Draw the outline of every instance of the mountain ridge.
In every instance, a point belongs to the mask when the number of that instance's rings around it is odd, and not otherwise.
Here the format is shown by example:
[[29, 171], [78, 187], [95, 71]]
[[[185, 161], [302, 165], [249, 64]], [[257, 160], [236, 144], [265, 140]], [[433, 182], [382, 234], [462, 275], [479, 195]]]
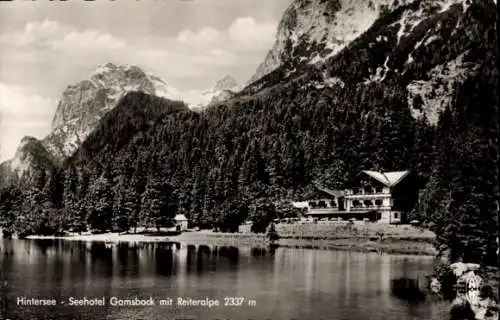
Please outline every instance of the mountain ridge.
[[[233, 232], [247, 219], [253, 221], [253, 232], [263, 232], [274, 219], [288, 217], [290, 211], [280, 211], [277, 202], [308, 199], [315, 184], [339, 190], [362, 170], [389, 171], [414, 171], [420, 193], [419, 202], [405, 214], [409, 221], [417, 219], [436, 234], [436, 248], [449, 256], [450, 260], [494, 264], [497, 260], [495, 240], [498, 234], [498, 52], [496, 32], [496, 11], [492, 1], [445, 1], [415, 0], [377, 9], [369, 8], [371, 18], [360, 25], [371, 25], [355, 39], [349, 39], [335, 55], [331, 56], [324, 43], [310, 42], [307, 26], [302, 32], [308, 37], [290, 38], [279, 66], [254, 82], [228, 100], [205, 109], [203, 113], [183, 111], [170, 115], [144, 113], [144, 103], [156, 105], [156, 98], [132, 93], [121, 100], [119, 108], [107, 113], [56, 177], [59, 187], [52, 189], [54, 216], [63, 220], [62, 227], [90, 224], [92, 228], [100, 230], [133, 228], [137, 226], [159, 227], [178, 213], [185, 214], [195, 226]], [[322, 0], [295, 0], [292, 5], [304, 13], [314, 12], [305, 20], [315, 24], [317, 14], [349, 9], [330, 8]], [[33, 203], [14, 198], [13, 203], [24, 203], [25, 210], [15, 218], [21, 221], [32, 212]], [[329, 27], [317, 34], [333, 35]], [[312, 63], [317, 53], [322, 58], [322, 62]], [[345, 0], [327, 3], [360, 3]], [[37, 233], [36, 225], [29, 232]], [[375, 11], [378, 17], [371, 23]]]
[[175, 99], [176, 91], [159, 78], [146, 73], [139, 68], [131, 65], [117, 66], [112, 63], [107, 63], [97, 68], [87, 79], [67, 87], [62, 94], [53, 120], [51, 133], [43, 139], [43, 143], [47, 150], [61, 161], [71, 155], [92, 131], [104, 115], [115, 107], [118, 103], [128, 92], [137, 91], [168, 98]]
[[257, 69], [256, 74], [252, 76], [250, 82], [254, 82], [285, 63], [289, 53], [299, 47], [303, 46], [300, 58], [303, 62], [314, 64], [323, 61], [329, 57], [333, 56], [368, 29], [385, 7], [389, 7], [393, 0], [371, 0], [367, 6], [365, 1], [355, 0], [336, 0], [332, 1], [318, 0], [301, 0], [292, 2], [285, 12], [279, 24], [275, 43], [264, 60]]
[[[289, 45], [279, 66], [243, 89], [239, 97], [251, 96], [276, 85], [284, 86], [288, 83], [301, 82], [305, 88], [313, 86], [324, 87], [354, 85], [373, 82], [384, 82], [396, 78], [407, 86], [408, 98], [414, 117], [425, 115], [432, 123], [436, 123], [438, 115], [453, 96], [453, 88], [462, 83], [468, 76], [472, 76], [477, 68], [474, 56], [482, 54], [481, 36], [494, 40], [494, 34], [481, 34], [495, 20], [492, 1], [486, 2], [474, 0], [445, 0], [439, 1], [413, 0], [387, 6], [364, 33], [343, 46], [335, 55], [330, 56], [330, 51], [324, 49], [325, 43], [318, 44], [307, 39], [293, 39], [277, 40], [282, 42], [287, 40]], [[299, 5], [317, 3], [313, 1], [294, 1], [290, 7], [295, 9]], [[323, 59], [312, 59], [309, 52], [321, 52]], [[287, 25], [287, 12], [279, 26]], [[476, 17], [489, 17], [483, 22]], [[288, 30], [281, 33], [291, 35], [292, 31]], [[326, 9], [324, 3], [321, 8]], [[413, 101], [417, 102], [414, 108]], [[450, 73], [448, 69], [455, 71]]]
[[23, 177], [28, 177], [38, 170], [46, 171], [38, 163], [45, 161], [51, 173], [55, 167], [61, 166], [64, 160], [71, 156], [82, 144], [97, 126], [103, 117], [117, 106], [120, 100], [130, 92], [142, 92], [164, 98], [174, 100], [180, 95], [177, 90], [155, 75], [145, 72], [137, 66], [129, 65], [116, 65], [109, 62], [99, 66], [89, 74], [87, 78], [77, 83], [67, 86], [61, 95], [56, 111], [53, 117], [50, 133], [41, 140], [30, 137], [23, 138], [13, 158], [1, 164], [0, 185], [27, 184]]

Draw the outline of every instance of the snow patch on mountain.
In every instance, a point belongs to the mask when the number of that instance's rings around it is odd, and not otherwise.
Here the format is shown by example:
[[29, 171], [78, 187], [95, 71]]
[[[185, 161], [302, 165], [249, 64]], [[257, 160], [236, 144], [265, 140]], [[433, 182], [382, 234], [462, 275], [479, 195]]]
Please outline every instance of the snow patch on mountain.
[[166, 99], [175, 100], [183, 100], [183, 93], [179, 90], [169, 85], [163, 80], [156, 76], [151, 73], [147, 73], [148, 76], [150, 80], [151, 80], [154, 87], [155, 95]]
[[10, 167], [10, 171], [15, 174], [17, 179], [20, 179], [23, 173], [27, 171], [29, 168], [29, 161], [18, 152], [17, 151], [13, 159], [11, 159], [9, 163]]
[[[390, 56], [387, 56], [384, 62], [383, 66], [379, 67], [375, 70], [375, 73], [371, 75], [368, 79], [365, 79], [364, 84], [368, 84], [374, 82], [381, 82], [385, 80], [387, 74], [390, 70], [388, 66], [388, 61], [389, 63]], [[410, 53], [406, 62], [407, 63], [411, 63], [413, 60]]]
[[[258, 68], [254, 76], [250, 80], [250, 84], [279, 67], [295, 51], [301, 51], [296, 53], [297, 59], [312, 64], [320, 63], [335, 55], [370, 28], [384, 10], [391, 10], [399, 6], [412, 2], [412, 0], [401, 1], [385, 0], [372, 0], [367, 3], [365, 0], [335, 0], [331, 1], [319, 0], [294, 0], [284, 14], [279, 25], [275, 43], [263, 62]], [[382, 41], [382, 36], [376, 41]]]
[[219, 101], [231, 96], [227, 90], [240, 90], [234, 79], [227, 76], [217, 82], [214, 88], [209, 90], [192, 90], [183, 92], [171, 86], [163, 80], [151, 73], [146, 73], [138, 67], [129, 65], [120, 66], [110, 63], [98, 67], [91, 73], [87, 79], [69, 87], [63, 92], [55, 115], [53, 120], [51, 133], [42, 142], [44, 147], [60, 161], [68, 157], [75, 152], [97, 125], [102, 117], [116, 106], [121, 99], [129, 92], [138, 91], [168, 99], [184, 101], [191, 109], [201, 109], [212, 103], [214, 99]]
[[437, 35], [433, 35], [431, 36], [425, 40], [424, 46], [425, 45], [427, 45], [433, 42], [434, 41], [438, 40], [440, 38]]
[[229, 76], [226, 76], [224, 77], [218, 81], [216, 83], [213, 89], [214, 91], [218, 91], [229, 90], [234, 88], [237, 86], [237, 82], [236, 81], [233, 77]]
[[470, 5], [473, 2], [470, 0], [442, 0], [441, 3], [441, 8], [440, 12], [444, 12], [450, 9], [450, 7], [456, 4], [461, 4], [462, 8], [462, 12], [465, 13], [468, 9]]
[[[431, 13], [435, 12], [442, 13], [447, 11], [454, 5], [461, 5], [463, 13], [465, 13], [471, 4], [471, 0], [421, 0], [418, 10], [408, 10], [403, 13], [400, 19], [392, 24], [392, 26], [399, 26], [399, 29], [397, 33], [397, 43], [399, 44], [402, 38], [409, 34]], [[441, 27], [440, 23], [437, 24], [436, 31]], [[460, 25], [460, 19], [457, 23], [457, 27]]]
[[221, 103], [226, 100], [230, 98], [243, 89], [242, 85], [238, 85], [235, 79], [230, 76], [226, 76], [216, 82], [212, 89], [204, 90], [193, 90], [187, 91], [183, 93], [183, 101], [187, 103], [190, 109], [195, 110], [202, 110], [209, 106], [217, 103]]
[[[402, 15], [399, 21], [392, 24], [394, 26], [399, 26], [399, 29], [397, 33], [397, 44], [401, 43], [401, 39], [412, 32], [416, 26], [417, 26], [425, 19], [426, 15], [426, 11], [433, 9], [426, 5], [421, 5], [419, 9], [415, 11], [409, 10], [405, 11]], [[436, 1], [433, 5], [439, 6]]]

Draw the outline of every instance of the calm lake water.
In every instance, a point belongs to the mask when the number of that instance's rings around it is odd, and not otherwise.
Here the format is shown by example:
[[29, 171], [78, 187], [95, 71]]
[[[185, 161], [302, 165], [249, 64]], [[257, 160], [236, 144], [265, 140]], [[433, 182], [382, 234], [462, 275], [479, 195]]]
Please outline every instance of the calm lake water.
[[[267, 249], [206, 246], [191, 246], [175, 243], [144, 243], [133, 246], [125, 244], [107, 248], [104, 243], [90, 243], [56, 240], [0, 240], [0, 296], [1, 300], [0, 319], [61, 319], [270, 319], [274, 320], [309, 319], [370, 320], [447, 319], [448, 306], [444, 303], [430, 301], [412, 302], [393, 296], [390, 280], [403, 277], [418, 279], [423, 288], [426, 275], [432, 273], [432, 258], [428, 257], [286, 248]], [[108, 301], [112, 296], [120, 299], [153, 298], [156, 306], [111, 306]], [[204, 306], [176, 306], [178, 297], [185, 298], [219, 300], [221, 306], [211, 308]], [[57, 300], [57, 306], [18, 306], [17, 301], [19, 297]], [[70, 297], [91, 299], [105, 297], [106, 306], [68, 306]], [[223, 306], [226, 297], [243, 297], [242, 306]], [[167, 302], [167, 298], [173, 298], [173, 305], [159, 305], [160, 300]], [[241, 300], [228, 301], [239, 304]]]

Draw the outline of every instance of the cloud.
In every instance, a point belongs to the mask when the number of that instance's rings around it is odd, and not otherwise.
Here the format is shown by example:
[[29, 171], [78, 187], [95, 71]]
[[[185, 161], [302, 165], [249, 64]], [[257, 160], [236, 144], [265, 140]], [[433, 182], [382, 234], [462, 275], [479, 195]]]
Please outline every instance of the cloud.
[[68, 51], [85, 49], [86, 50], [107, 50], [120, 49], [126, 47], [126, 42], [122, 39], [115, 37], [108, 33], [103, 33], [98, 30], [90, 29], [80, 31], [71, 26], [63, 25], [56, 21], [48, 20], [42, 21], [34, 21], [26, 23], [22, 31], [17, 31], [0, 35], [0, 43], [7, 45], [14, 46], [31, 48], [33, 50], [38, 48], [42, 48]]
[[8, 85], [4, 83], [0, 82], [0, 109], [3, 114], [36, 114], [53, 112], [54, 108], [54, 100], [49, 98], [43, 97], [37, 94], [29, 88], [17, 86]]
[[273, 43], [276, 34], [277, 24], [273, 22], [257, 22], [254, 18], [250, 17], [241, 17], [234, 20], [228, 29], [228, 33], [231, 40], [238, 43], [243, 43], [247, 45], [249, 44], [255, 46], [267, 46]]
[[64, 49], [64, 48], [77, 49], [75, 50], [90, 48], [102, 50], [103, 49], [122, 49], [126, 47], [126, 41], [112, 36], [111, 34], [106, 33], [102, 33], [97, 30], [86, 30], [82, 32], [72, 32], [65, 34], [63, 38], [59, 40], [54, 41], [54, 46]]
[[194, 46], [202, 45], [203, 46], [215, 43], [220, 40], [221, 34], [215, 29], [210, 27], [206, 27], [194, 32], [188, 29], [180, 32], [177, 37], [176, 40], [182, 43]]
[[205, 49], [209, 48], [222, 47], [235, 50], [241, 49], [246, 50], [250, 49], [253, 50], [270, 49], [269, 46], [274, 42], [277, 25], [277, 23], [268, 21], [257, 21], [251, 17], [239, 17], [232, 22], [226, 30], [219, 30], [209, 27], [205, 27], [199, 30], [194, 31], [187, 29], [180, 32], [175, 39], [179, 45], [188, 45], [191, 47], [197, 47]]
[[218, 48], [208, 50], [204, 55], [197, 58], [194, 62], [204, 63], [208, 64], [213, 67], [224, 66], [229, 66], [234, 64], [238, 62], [238, 57], [234, 54], [226, 50]]
[[2, 34], [0, 37], [0, 42], [6, 44], [17, 46], [23, 46], [36, 45], [42, 44], [46, 41], [49, 41], [55, 38], [59, 37], [64, 34], [64, 30], [63, 30], [58, 22], [49, 20], [45, 20], [40, 22], [36, 21], [28, 22], [24, 27], [23, 31], [17, 31], [9, 33]]
[[[268, 21], [257, 21], [251, 17], [238, 17], [226, 29], [218, 30], [210, 26], [206, 26], [197, 30], [185, 29], [173, 37], [144, 36], [140, 39], [121, 38], [109, 33], [94, 29], [80, 30], [70, 25], [65, 25], [53, 20], [33, 21], [25, 24], [24, 28], [13, 32], [0, 34], [0, 45], [4, 54], [3, 61], [11, 60], [20, 65], [24, 62], [33, 65], [37, 64], [50, 63], [56, 66], [60, 64], [61, 68], [73, 65], [70, 69], [75, 67], [79, 70], [111, 61], [118, 63], [127, 63], [161, 68], [167, 65], [177, 72], [192, 74], [202, 70], [208, 70], [218, 66], [236, 65], [240, 62], [257, 64], [261, 61], [253, 61], [247, 58], [257, 52], [266, 53], [273, 42], [276, 28], [276, 23]], [[180, 76], [186, 77], [182, 74], [173, 74], [169, 71], [172, 77]], [[260, 60], [262, 55], [255, 56], [254, 60]], [[213, 64], [208, 66], [202, 64]]]
[[50, 121], [54, 113], [56, 106], [56, 101], [50, 98], [41, 96], [28, 88], [10, 85], [0, 82], [0, 144], [2, 147], [0, 151], [0, 162], [12, 157], [19, 143], [24, 136], [28, 135], [40, 138], [44, 137], [50, 129]]

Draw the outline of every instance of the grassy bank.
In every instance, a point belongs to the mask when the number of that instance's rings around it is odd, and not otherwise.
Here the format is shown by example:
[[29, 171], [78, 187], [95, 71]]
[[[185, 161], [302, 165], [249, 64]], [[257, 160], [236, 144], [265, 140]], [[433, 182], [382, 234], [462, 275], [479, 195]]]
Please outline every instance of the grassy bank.
[[437, 253], [432, 244], [425, 242], [399, 241], [384, 240], [382, 241], [375, 241], [351, 238], [350, 239], [320, 240], [294, 239], [280, 239], [278, 242], [280, 246], [300, 248], [306, 248], [329, 249], [354, 251], [369, 252], [375, 252], [395, 254], [405, 254], [426, 255], [433, 256]]
[[394, 225], [374, 223], [368, 223], [356, 222], [352, 224], [345, 222], [336, 222], [327, 224], [276, 224], [276, 230], [281, 238], [300, 239], [330, 240], [343, 239], [362, 239], [375, 241], [376, 240], [392, 240], [416, 242], [425, 242], [432, 243], [435, 238], [435, 234], [428, 230], [408, 225]]
[[[431, 244], [435, 236], [429, 231], [408, 226], [370, 225], [359, 224], [349, 225], [345, 224], [329, 225], [315, 224], [305, 225], [277, 224], [276, 229], [281, 238], [274, 243], [283, 247], [306, 248], [330, 249], [407, 254], [435, 255], [436, 251]], [[28, 238], [59, 238], [68, 240], [89, 241], [134, 242], [153, 242], [170, 241], [191, 244], [205, 244], [225, 246], [265, 246], [270, 245], [264, 234], [244, 233], [222, 233], [207, 231], [193, 231], [175, 235], [165, 235], [153, 233], [123, 234], [114, 233], [94, 234], [72, 235], [64, 237], [40, 237], [32, 236]]]

